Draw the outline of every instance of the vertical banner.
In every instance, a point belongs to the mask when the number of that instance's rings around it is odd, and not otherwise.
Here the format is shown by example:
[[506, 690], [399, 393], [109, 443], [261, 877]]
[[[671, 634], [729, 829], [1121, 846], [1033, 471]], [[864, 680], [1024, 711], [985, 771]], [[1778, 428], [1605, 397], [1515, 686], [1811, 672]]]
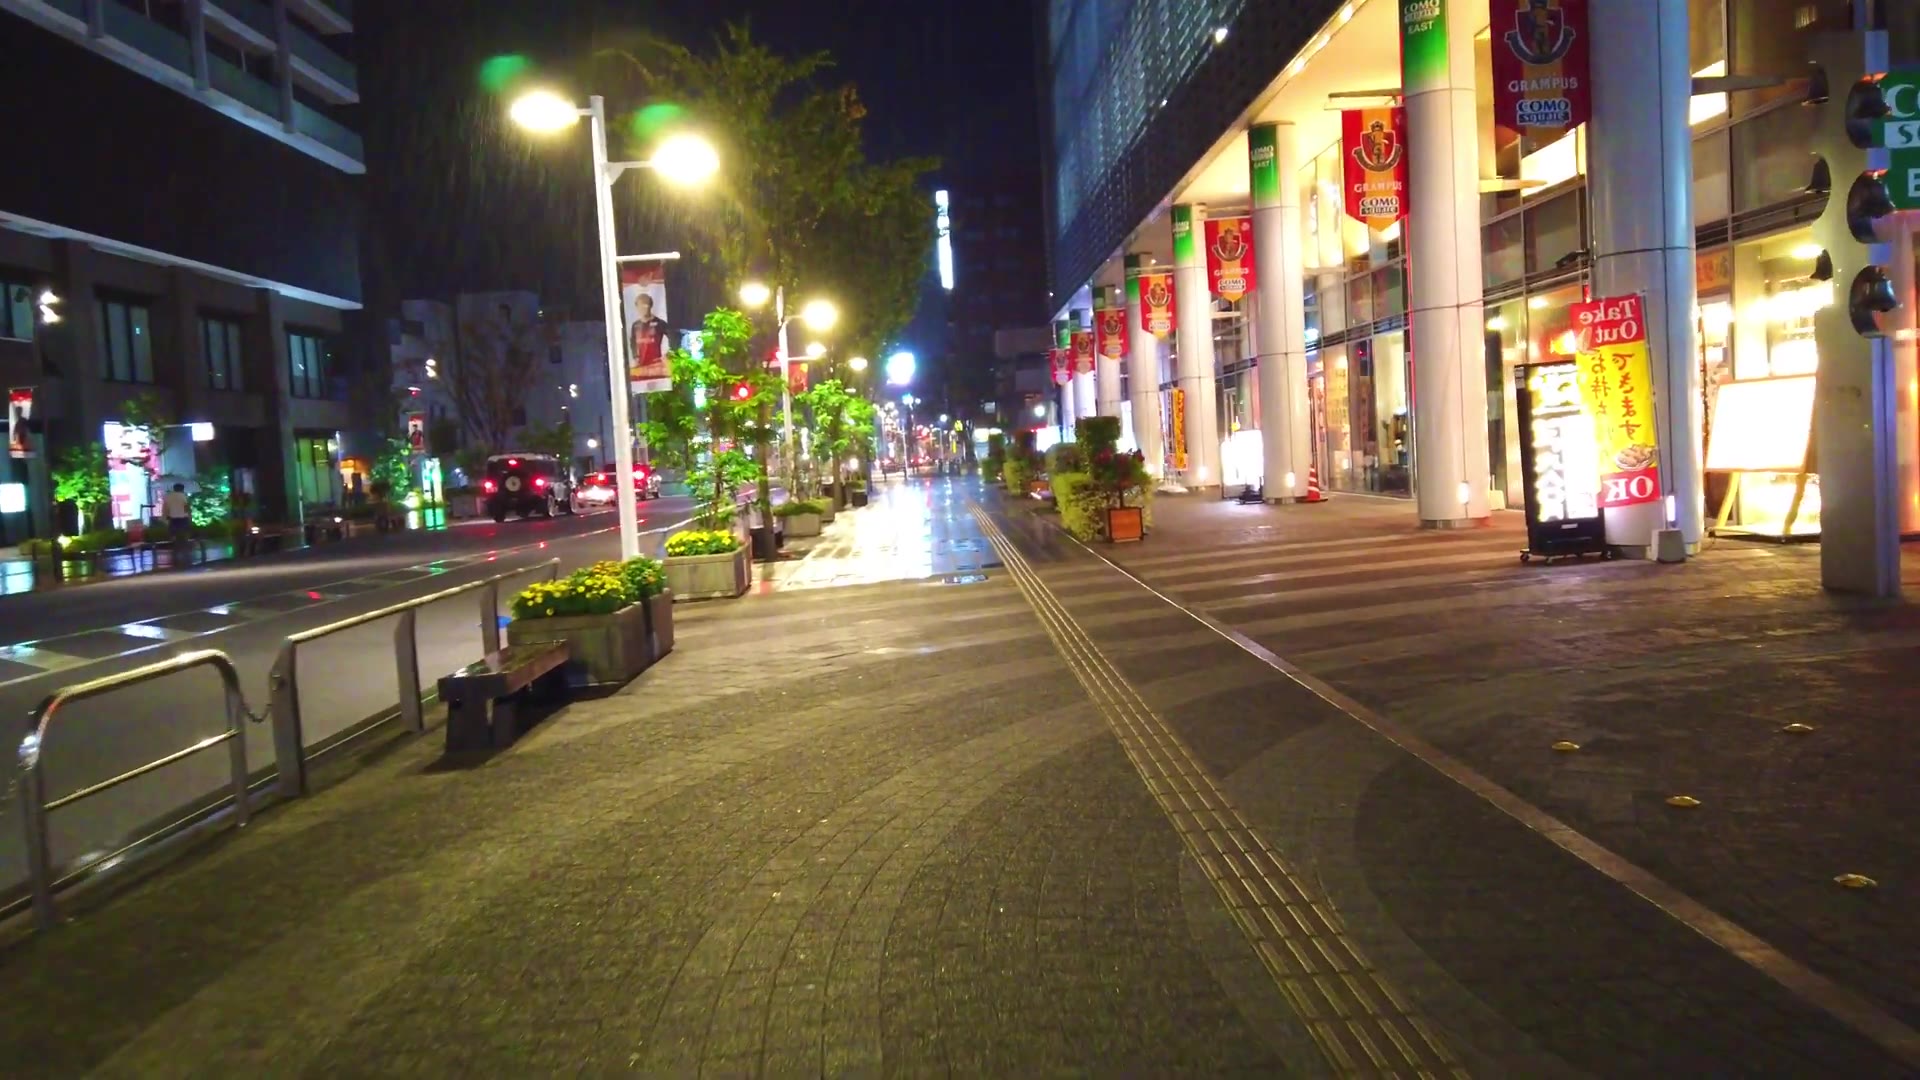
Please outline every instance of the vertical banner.
[[[1097, 355], [1105, 362], [1116, 363], [1123, 359], [1127, 350], [1127, 333], [1125, 308], [1116, 306], [1098, 307], [1094, 313]], [[1108, 304], [1112, 305], [1117, 298], [1106, 292]]]
[[1400, 107], [1347, 110], [1342, 113], [1342, 156], [1344, 167], [1344, 213], [1376, 230], [1385, 230], [1407, 214], [1407, 168], [1405, 148], [1405, 111]]
[[1278, 126], [1271, 124], [1257, 124], [1249, 130], [1249, 152], [1250, 184], [1254, 207], [1276, 206], [1280, 204], [1280, 181], [1278, 159]]
[[1496, 125], [1532, 139], [1535, 145], [1550, 144], [1591, 116], [1590, 57], [1587, 30], [1588, 0], [1491, 0], [1491, 18], [1494, 116]]
[[1069, 361], [1068, 350], [1056, 347], [1050, 350], [1049, 355], [1050, 370], [1052, 383], [1056, 386], [1066, 386], [1070, 380], [1071, 370]]
[[639, 394], [669, 390], [672, 385], [668, 362], [670, 331], [666, 321], [667, 309], [664, 265], [659, 263], [626, 263], [620, 269], [620, 292], [628, 352], [627, 361], [631, 393]]
[[407, 414], [406, 422], [407, 442], [410, 452], [416, 454], [424, 454], [426, 450], [426, 414], [417, 412]]
[[1183, 472], [1187, 467], [1187, 445], [1185, 415], [1186, 390], [1176, 387], [1170, 392], [1171, 406], [1171, 422], [1169, 426], [1171, 435], [1173, 464], [1174, 471]]
[[1072, 370], [1075, 375], [1094, 373], [1096, 356], [1095, 343], [1095, 332], [1091, 330], [1074, 330], [1071, 335]]
[[1135, 278], [1134, 287], [1138, 288], [1142, 329], [1165, 341], [1174, 332], [1176, 320], [1174, 305], [1174, 279], [1171, 272], [1142, 272]]
[[1643, 297], [1637, 294], [1576, 303], [1570, 306], [1582, 397], [1593, 420], [1601, 485], [1599, 505], [1606, 508], [1656, 502], [1661, 496], [1658, 455]]
[[1223, 300], [1237, 303], [1256, 286], [1255, 256], [1251, 217], [1232, 217], [1206, 220], [1205, 225], [1206, 250], [1209, 281], [1213, 294]]
[[1446, 24], [1446, 7], [1449, 0], [1399, 0], [1402, 72], [1402, 94], [1407, 96], [1445, 86], [1448, 71], [1448, 38]]
[[28, 434], [28, 423], [31, 417], [34, 400], [34, 387], [16, 387], [9, 390], [8, 405], [8, 432], [10, 457], [24, 459], [32, 456]]

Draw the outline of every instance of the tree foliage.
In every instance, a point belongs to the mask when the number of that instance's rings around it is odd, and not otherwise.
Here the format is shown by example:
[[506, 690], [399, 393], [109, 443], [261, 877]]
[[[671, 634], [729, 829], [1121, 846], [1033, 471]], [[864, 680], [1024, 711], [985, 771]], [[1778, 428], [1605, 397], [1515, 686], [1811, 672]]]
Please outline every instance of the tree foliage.
[[103, 443], [96, 442], [64, 448], [52, 471], [56, 501], [73, 503], [78, 511], [79, 523], [83, 531], [93, 518], [95, 511], [110, 500], [107, 451]]
[[[748, 455], [748, 448], [763, 449], [771, 434], [763, 419], [770, 403], [779, 400], [780, 380], [762, 364], [753, 362], [751, 323], [737, 310], [723, 308], [710, 312], [703, 321], [703, 348], [698, 355], [681, 347], [668, 355], [674, 388], [647, 396], [647, 421], [640, 426], [642, 435], [657, 460], [686, 470], [688, 486], [699, 504], [698, 515], [702, 529], [722, 528], [732, 517], [736, 491], [746, 483], [765, 483], [764, 469]], [[703, 405], [696, 407], [696, 387]]]

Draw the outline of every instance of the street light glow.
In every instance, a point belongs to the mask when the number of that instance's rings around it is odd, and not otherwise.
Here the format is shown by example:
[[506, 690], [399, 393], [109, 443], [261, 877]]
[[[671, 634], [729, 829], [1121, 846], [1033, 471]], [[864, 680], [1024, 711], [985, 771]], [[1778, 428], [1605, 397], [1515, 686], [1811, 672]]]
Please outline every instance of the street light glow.
[[564, 130], [578, 123], [582, 111], [570, 101], [549, 90], [533, 90], [513, 101], [509, 111], [510, 118], [521, 127], [537, 133], [552, 133]]
[[806, 346], [805, 355], [811, 359], [818, 359], [822, 357], [827, 353], [827, 349], [825, 345], [819, 342], [812, 342]]
[[887, 360], [886, 367], [887, 380], [891, 385], [903, 386], [911, 383], [915, 372], [916, 359], [913, 353], [904, 350], [895, 353]]
[[824, 299], [817, 299], [807, 302], [801, 312], [801, 319], [808, 329], [822, 333], [828, 331], [837, 323], [839, 312], [833, 303]]
[[738, 296], [741, 302], [747, 307], [756, 309], [764, 306], [771, 298], [771, 290], [763, 282], [751, 281], [741, 285]]
[[692, 186], [700, 184], [711, 178], [719, 169], [719, 156], [712, 144], [697, 134], [682, 132], [670, 136], [660, 143], [649, 162], [651, 168], [669, 182], [681, 186]]
[[851, 371], [858, 372], [864, 372], [868, 366], [868, 361], [866, 357], [862, 356], [856, 356], [849, 359], [848, 364]]

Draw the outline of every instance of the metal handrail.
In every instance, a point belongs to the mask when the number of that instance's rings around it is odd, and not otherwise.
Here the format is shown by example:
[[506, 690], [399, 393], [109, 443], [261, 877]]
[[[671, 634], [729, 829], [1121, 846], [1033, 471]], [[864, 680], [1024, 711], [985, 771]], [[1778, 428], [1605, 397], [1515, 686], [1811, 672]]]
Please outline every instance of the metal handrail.
[[301, 644], [398, 615], [394, 636], [395, 659], [399, 691], [399, 714], [414, 734], [425, 731], [415, 614], [420, 607], [476, 590], [483, 592], [480, 609], [483, 652], [489, 654], [500, 650], [498, 583], [544, 569], [549, 582], [558, 578], [560, 559], [554, 558], [480, 580], [466, 583], [290, 635], [284, 640], [269, 674], [270, 709], [275, 740], [277, 791], [284, 797], [300, 797], [308, 791], [307, 754], [299, 705], [297, 654]]
[[[230, 657], [218, 650], [201, 650], [55, 690], [32, 712], [27, 734], [19, 744], [20, 786], [32, 904], [39, 929], [50, 929], [58, 922], [47, 819], [50, 812], [103, 792], [225, 742], [229, 746], [232, 792], [238, 826], [248, 823], [247, 764], [244, 731], [247, 715], [238, 674]], [[45, 781], [41, 763], [50, 727], [63, 705], [201, 666], [212, 666], [218, 671], [224, 687], [227, 718], [226, 731], [49, 802], [45, 796]]]

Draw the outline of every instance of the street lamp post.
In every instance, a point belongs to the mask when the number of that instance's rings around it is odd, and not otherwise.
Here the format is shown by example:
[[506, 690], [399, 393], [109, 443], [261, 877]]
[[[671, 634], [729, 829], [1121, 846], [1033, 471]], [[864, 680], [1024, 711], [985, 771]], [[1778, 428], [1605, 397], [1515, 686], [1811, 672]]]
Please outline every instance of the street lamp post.
[[[784, 283], [772, 289], [777, 328], [777, 358], [782, 388], [782, 419], [785, 436], [783, 440], [790, 470], [795, 469], [790, 370], [790, 357], [788, 325], [797, 316], [813, 331], [822, 332], [832, 328], [838, 318], [838, 311], [831, 302], [821, 299], [810, 300], [795, 317], [786, 313]], [[770, 293], [765, 285], [758, 282], [747, 282], [740, 287], [739, 298], [748, 308], [757, 308], [766, 303]], [[808, 357], [817, 358], [810, 348]]]
[[611, 193], [613, 183], [630, 168], [652, 169], [674, 183], [695, 184], [711, 175], [719, 163], [711, 146], [696, 136], [681, 134], [665, 140], [649, 161], [610, 162], [604, 97], [592, 95], [585, 110], [548, 91], [534, 91], [516, 100], [509, 113], [516, 122], [535, 132], [556, 132], [575, 125], [583, 115], [589, 122], [611, 404], [612, 447], [617, 475], [615, 490], [622, 560], [639, 555], [637, 504], [633, 483], [634, 464], [630, 385], [626, 368], [618, 280], [616, 235]]

